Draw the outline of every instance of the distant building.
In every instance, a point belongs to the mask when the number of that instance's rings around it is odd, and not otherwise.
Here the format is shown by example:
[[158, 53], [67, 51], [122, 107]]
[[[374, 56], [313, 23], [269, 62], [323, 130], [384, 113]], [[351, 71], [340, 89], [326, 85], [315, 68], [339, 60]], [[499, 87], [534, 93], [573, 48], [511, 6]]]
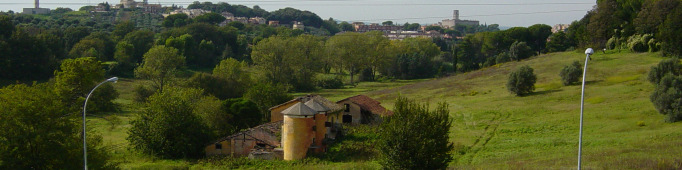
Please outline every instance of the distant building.
[[268, 21], [268, 25], [274, 27], [280, 26], [279, 25], [279, 21]]
[[220, 139], [213, 142], [205, 147], [205, 152], [207, 156], [220, 155], [226, 155], [238, 157], [248, 156], [251, 152], [272, 152], [276, 148], [281, 146], [278, 135], [281, 131], [283, 121], [277, 121], [264, 124], [251, 128]]
[[266, 24], [266, 19], [261, 17], [251, 17], [253, 18], [249, 18], [248, 23], [253, 24], [259, 25], [262, 24]]
[[447, 36], [448, 36], [447, 33], [444, 37], [444, 35], [434, 30], [424, 32], [422, 31], [402, 31], [398, 30], [400, 31], [392, 31], [388, 33], [385, 33], [384, 36], [391, 40], [402, 40], [406, 38], [414, 38], [418, 37], [429, 38], [442, 38], [440, 37], [449, 38], [445, 36]]
[[369, 124], [373, 123], [380, 122], [382, 116], [388, 116], [393, 115], [393, 112], [388, 110], [381, 106], [379, 102], [373, 99], [363, 95], [359, 95], [351, 97], [338, 101], [337, 104], [342, 105], [344, 109], [342, 113], [342, 122], [352, 124]]
[[137, 7], [137, 2], [136, 2], [133, 0], [121, 0], [119, 6], [122, 8], [133, 8]]
[[39, 0], [35, 0], [34, 8], [23, 8], [23, 14], [46, 14], [50, 13], [50, 9], [48, 8], [40, 8], [39, 5]]
[[303, 23], [302, 22], [294, 21], [293, 24], [292, 28], [295, 29], [299, 29], [303, 30], [305, 27]]
[[380, 31], [386, 33], [393, 31], [397, 31], [402, 29], [402, 26], [393, 26], [374, 24], [367, 25], [361, 24], [363, 25], [355, 25], [355, 28], [356, 32], [361, 32]]
[[473, 20], [461, 20], [459, 17], [459, 10], [454, 10], [453, 13], [453, 19], [450, 19], [442, 20], [441, 25], [444, 28], [453, 28], [457, 26], [458, 25], [479, 25], [479, 21]]
[[204, 15], [202, 14], [210, 13], [210, 11], [208, 11], [200, 9], [187, 9], [181, 8], [183, 9], [177, 9], [173, 11], [172, 11], [168, 14], [163, 14], [164, 17], [166, 17], [170, 15], [183, 13], [187, 15], [188, 15], [189, 18], [193, 18], [197, 16]]
[[552, 33], [556, 33], [562, 31], [562, 32], [567, 30], [570, 25], [571, 24], [557, 24], [553, 26], [552, 29]]

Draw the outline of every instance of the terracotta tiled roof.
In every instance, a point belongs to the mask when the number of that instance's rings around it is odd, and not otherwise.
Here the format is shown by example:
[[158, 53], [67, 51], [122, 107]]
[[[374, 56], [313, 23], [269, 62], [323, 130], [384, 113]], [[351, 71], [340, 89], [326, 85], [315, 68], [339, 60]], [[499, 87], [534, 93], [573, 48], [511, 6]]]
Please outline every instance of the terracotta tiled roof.
[[387, 109], [380, 105], [381, 103], [371, 98], [364, 95], [359, 95], [351, 97], [339, 101], [336, 103], [339, 103], [348, 100], [356, 104], [362, 108], [362, 109], [367, 110], [373, 113], [374, 114], [378, 114], [383, 116], [392, 115], [393, 115], [393, 112]]

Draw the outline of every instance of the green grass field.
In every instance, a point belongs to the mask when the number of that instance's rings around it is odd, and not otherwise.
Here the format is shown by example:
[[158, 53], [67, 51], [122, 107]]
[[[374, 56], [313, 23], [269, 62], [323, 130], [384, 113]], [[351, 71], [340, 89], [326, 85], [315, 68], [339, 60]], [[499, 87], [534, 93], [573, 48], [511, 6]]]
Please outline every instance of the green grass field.
[[[562, 86], [559, 75], [561, 68], [575, 60], [584, 61], [584, 53], [564, 52], [537, 56], [523, 61], [506, 63], [476, 71], [438, 79], [386, 82], [364, 82], [353, 88], [322, 90], [316, 93], [334, 101], [360, 94], [365, 94], [380, 101], [386, 107], [392, 110], [394, 99], [399, 95], [422, 102], [429, 102], [433, 108], [439, 102], [448, 103], [454, 123], [451, 132], [451, 141], [456, 144], [456, 159], [450, 166], [457, 169], [567, 169], [577, 167], [578, 130], [580, 109], [580, 85]], [[646, 79], [649, 68], [663, 59], [657, 53], [605, 53], [595, 54], [589, 64], [586, 89], [583, 148], [583, 167], [589, 169], [682, 169], [682, 123], [664, 123], [664, 115], [657, 113], [648, 98], [654, 87]], [[202, 160], [161, 160], [129, 150], [125, 139], [129, 122], [140, 109], [132, 101], [132, 87], [142, 81], [125, 79], [114, 85], [122, 95], [115, 101], [121, 105], [122, 111], [101, 117], [90, 117], [89, 126], [94, 128], [103, 136], [105, 145], [113, 152], [113, 161], [118, 162], [125, 169], [221, 169], [221, 166], [206, 163]], [[284, 163], [280, 161], [272, 161], [262, 164], [244, 163], [240, 168], [252, 169], [261, 167], [296, 169], [375, 169], [380, 167], [374, 160], [349, 162], [310, 161], [301, 163]], [[505, 86], [508, 72], [522, 65], [528, 65], [534, 68], [538, 79], [535, 92], [527, 96], [517, 97], [507, 91]]]
[[[451, 130], [451, 140], [459, 145], [459, 150], [464, 151], [450, 166], [458, 168], [507, 168], [518, 169], [575, 168], [577, 163], [581, 85], [563, 86], [559, 75], [560, 69], [577, 59], [584, 65], [585, 54], [566, 52], [538, 56], [524, 61], [507, 63], [460, 75], [412, 84], [398, 88], [369, 92], [368, 95], [381, 101], [387, 108], [392, 108], [392, 100], [399, 95], [420, 101], [432, 103], [443, 102], [449, 104], [451, 114], [456, 121]], [[583, 152], [583, 167], [593, 169], [677, 169], [682, 168], [682, 131], [682, 123], [665, 123], [663, 115], [659, 114], [648, 99], [654, 87], [646, 79], [649, 68], [663, 59], [654, 53], [599, 53], [592, 56], [588, 69], [585, 97]], [[523, 65], [531, 66], [538, 78], [535, 92], [525, 97], [517, 97], [506, 90], [507, 74], [512, 70]]]

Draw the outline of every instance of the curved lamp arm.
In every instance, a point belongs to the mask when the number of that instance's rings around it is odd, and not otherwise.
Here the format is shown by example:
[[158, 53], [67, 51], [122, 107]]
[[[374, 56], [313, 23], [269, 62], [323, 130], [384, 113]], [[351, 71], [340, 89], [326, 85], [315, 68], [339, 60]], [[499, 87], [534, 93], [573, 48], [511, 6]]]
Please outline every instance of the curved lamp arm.
[[88, 170], [87, 169], [87, 154], [86, 135], [86, 121], [85, 117], [86, 115], [87, 101], [94, 91], [96, 89], [103, 84], [107, 82], [112, 82], [116, 83], [118, 79], [118, 77], [112, 77], [100, 83], [93, 88], [88, 94], [84, 103], [83, 112], [83, 136], [83, 145], [84, 151], [83, 149], [84, 161], [84, 169]]

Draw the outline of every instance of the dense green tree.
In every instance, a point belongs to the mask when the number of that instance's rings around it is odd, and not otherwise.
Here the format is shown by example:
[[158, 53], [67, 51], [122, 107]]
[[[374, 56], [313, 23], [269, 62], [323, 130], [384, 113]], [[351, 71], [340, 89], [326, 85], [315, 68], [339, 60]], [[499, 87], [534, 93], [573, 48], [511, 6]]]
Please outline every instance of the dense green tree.
[[[11, 85], [0, 89], [0, 110], [0, 128], [4, 129], [0, 133], [0, 169], [83, 169], [82, 143], [76, 141], [82, 141], [82, 132], [80, 127], [78, 110], [71, 109], [59, 99], [57, 93], [47, 84], [35, 84], [30, 87], [26, 85]], [[93, 134], [92, 131], [88, 131], [87, 139], [88, 157], [88, 167], [95, 169], [116, 168], [107, 163], [109, 156], [102, 146], [101, 136]]]
[[642, 8], [633, 22], [636, 28], [637, 33], [642, 34], [648, 34], [657, 33], [660, 25], [664, 23], [666, 19], [670, 12], [677, 8], [680, 2], [679, 0], [645, 0], [643, 3]]
[[125, 41], [133, 45], [132, 61], [135, 61], [132, 63], [138, 63], [142, 62], [143, 56], [146, 53], [150, 50], [154, 44], [154, 32], [147, 30], [137, 30], [127, 34], [123, 39], [123, 41]]
[[[194, 114], [199, 116], [206, 125], [214, 139], [223, 137], [228, 136], [234, 134], [238, 130], [233, 123], [235, 122], [234, 115], [231, 113], [227, 112], [226, 108], [223, 104], [224, 102], [215, 97], [211, 96], [206, 96], [197, 101], [193, 109]], [[255, 113], [259, 113], [259, 111], [256, 107]], [[229, 108], [229, 106], [226, 107]]]
[[272, 20], [278, 21], [282, 24], [289, 24], [295, 21], [302, 22], [306, 26], [310, 26], [318, 28], [322, 25], [323, 21], [318, 15], [309, 11], [303, 11], [289, 7], [281, 9], [271, 12], [267, 19]]
[[509, 76], [508, 81], [506, 86], [508, 90], [518, 96], [522, 96], [529, 93], [533, 92], [535, 89], [534, 83], [535, 85], [537, 78], [535, 74], [533, 73], [533, 69], [526, 65], [521, 67], [520, 67], [510, 73]]
[[349, 73], [350, 77], [350, 84], [355, 85], [354, 77], [359, 71], [365, 67], [368, 63], [367, 53], [369, 52], [367, 42], [367, 37], [365, 34], [350, 32], [348, 32], [343, 34], [334, 36], [330, 38], [327, 42], [327, 51], [331, 52], [333, 56], [339, 57], [337, 61], [337, 66], [345, 69]]
[[682, 102], [682, 76], [670, 74], [666, 74], [661, 80], [655, 88], [653, 93], [651, 94], [650, 99], [654, 105], [657, 111], [662, 114], [667, 116], [665, 120], [668, 122], [676, 122], [682, 120]]
[[254, 127], [263, 123], [264, 122], [263, 117], [263, 113], [260, 112], [257, 104], [253, 102], [246, 99], [240, 98], [229, 99], [225, 100], [222, 104], [222, 108], [224, 112], [228, 113], [233, 118], [229, 122], [238, 129], [245, 129]]
[[339, 29], [340, 27], [341, 31], [351, 31], [349, 32], [355, 31], [355, 28], [353, 27], [354, 26], [345, 21], [341, 22], [339, 25]]
[[682, 56], [682, 47], [682, 34], [679, 33], [682, 32], [682, 8], [678, 7], [671, 11], [664, 23], [659, 27], [658, 37], [660, 37], [662, 44], [661, 50], [664, 56], [675, 56], [679, 57]]
[[250, 87], [247, 92], [244, 96], [244, 98], [253, 102], [256, 104], [263, 115], [263, 120], [270, 120], [270, 116], [268, 108], [280, 104], [289, 100], [292, 98], [287, 92], [289, 91], [288, 87], [284, 85], [280, 84], [259, 83]]
[[526, 42], [522, 42], [516, 41], [510, 46], [509, 53], [512, 60], [520, 61], [520, 60], [528, 58], [533, 55], [533, 52], [531, 48], [527, 45], [526, 46]]
[[183, 13], [178, 13], [180, 14], [173, 14], [166, 17], [164, 19], [161, 25], [167, 28], [176, 27], [181, 27], [191, 23], [191, 20], [187, 15]]
[[659, 84], [662, 78], [669, 74], [676, 76], [682, 75], [682, 65], [678, 59], [668, 59], [660, 61], [657, 65], [658, 66], [652, 66], [651, 69], [648, 74], [648, 81], [652, 83], [653, 84]]
[[210, 12], [196, 17], [195, 16], [194, 21], [198, 22], [202, 22], [212, 24], [218, 24], [226, 20], [226, 18], [219, 14], [218, 13]]
[[133, 71], [135, 67], [137, 64], [137, 62], [133, 56], [134, 54], [134, 45], [126, 41], [119, 41], [115, 48], [116, 50], [115, 49], [114, 59], [117, 63], [113, 71], [112, 69], [112, 73], [119, 76], [132, 77], [133, 75]]
[[[98, 59], [102, 61], [106, 61], [104, 54], [104, 49], [105, 47], [103, 42], [96, 39], [83, 39], [74, 45], [71, 49], [69, 53], [70, 58], [91, 57], [97, 58]], [[94, 50], [94, 53], [88, 52], [91, 51]]]
[[11, 17], [7, 15], [0, 15], [0, 40], [8, 39], [12, 34], [14, 31], [15, 27], [13, 23], [12, 22], [12, 17]]
[[71, 27], [67, 28], [64, 32], [64, 38], [63, 36], [65, 43], [65, 49], [68, 51], [77, 43], [82, 39], [89, 35], [90, 35], [91, 31], [88, 27], [80, 26], [78, 27]]
[[46, 43], [37, 37], [30, 35], [25, 29], [19, 28], [15, 28], [10, 37], [9, 37], [4, 40], [0, 38], [0, 77], [12, 80], [43, 80], [49, 78], [52, 74], [57, 65], [56, 55], [49, 53], [50, 51]]
[[308, 35], [303, 35], [290, 38], [282, 37], [273, 37], [263, 40], [253, 47], [252, 58], [256, 67], [265, 74], [265, 80], [272, 83], [282, 83], [292, 85], [297, 91], [306, 91], [314, 89], [315, 85], [314, 83], [315, 73], [321, 69], [319, 61], [321, 60], [323, 47], [321, 39]]
[[112, 32], [112, 36], [115, 41], [117, 41], [124, 38], [127, 34], [136, 30], [135, 27], [135, 23], [128, 21], [123, 21], [116, 24], [114, 29]]
[[204, 146], [210, 139], [210, 137], [208, 129], [199, 116], [194, 113], [195, 106], [202, 97], [202, 91], [197, 89], [187, 89], [171, 87], [169, 89], [153, 95], [148, 100], [146, 107], [140, 115], [131, 122], [132, 127], [129, 130], [127, 139], [130, 143], [132, 147], [144, 153], [165, 158], [196, 158], [204, 156], [203, 150]]
[[450, 131], [452, 124], [452, 119], [449, 115], [448, 104], [442, 103], [434, 110], [429, 110], [428, 104], [419, 104], [414, 101], [399, 97], [396, 101], [393, 115], [386, 118], [386, 120], [380, 127], [378, 145], [380, 156], [379, 162], [384, 169], [445, 169], [453, 159], [451, 151], [454, 147], [450, 140]]
[[246, 91], [253, 81], [252, 78], [251, 73], [247, 71], [249, 65], [245, 62], [240, 62], [233, 58], [229, 58], [220, 62], [213, 70], [213, 75], [219, 78], [223, 79], [229, 83], [229, 87], [232, 92], [224, 98], [218, 97], [222, 99], [241, 97]]
[[545, 46], [546, 47], [547, 40], [552, 34], [552, 27], [548, 25], [542, 24], [536, 24], [529, 27], [528, 28], [531, 37], [528, 43], [532, 50], [538, 52], [538, 53], [545, 52], [546, 52]]
[[[63, 61], [59, 70], [55, 72], [55, 91], [65, 103], [74, 108], [80, 108], [88, 94], [97, 84], [105, 80], [105, 71], [100, 63], [97, 59], [90, 57], [85, 58], [67, 59]], [[116, 108], [113, 100], [118, 97], [118, 93], [111, 84], [104, 84], [92, 93], [92, 100], [89, 100], [89, 104], [88, 111], [92, 112], [103, 111], [112, 111]]]
[[392, 26], [394, 24], [393, 21], [384, 21], [383, 23], [382, 21], [382, 25], [387, 26]]
[[560, 76], [562, 80], [563, 85], [570, 85], [580, 80], [580, 76], [582, 75], [583, 70], [579, 62], [579, 61], [576, 60], [570, 65], [565, 66], [560, 72]]
[[562, 52], [569, 48], [571, 46], [571, 42], [569, 40], [567, 36], [567, 34], [562, 31], [553, 34], [549, 37], [549, 41], [546, 44], [546, 48], [548, 52]]
[[151, 49], [144, 55], [144, 59], [142, 63], [135, 69], [135, 77], [151, 80], [153, 88], [157, 89], [162, 92], [163, 92], [165, 86], [172, 82], [176, 75], [179, 69], [184, 66], [185, 61], [185, 57], [179, 54], [178, 50], [174, 48], [170, 47], [160, 46], [156, 46]]

